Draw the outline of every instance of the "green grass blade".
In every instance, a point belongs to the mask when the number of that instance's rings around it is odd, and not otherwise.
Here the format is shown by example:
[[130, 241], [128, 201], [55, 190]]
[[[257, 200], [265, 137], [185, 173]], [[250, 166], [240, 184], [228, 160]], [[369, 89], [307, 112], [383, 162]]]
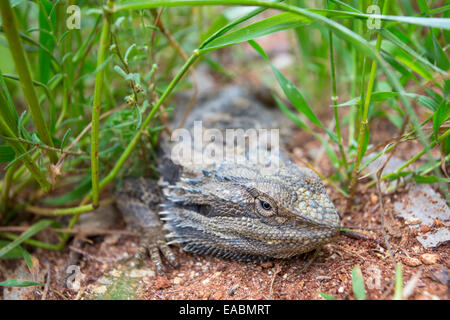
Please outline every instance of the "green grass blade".
[[252, 24], [233, 31], [211, 41], [199, 51], [202, 53], [207, 52], [228, 46], [247, 41], [280, 31], [299, 27], [311, 23], [313, 20], [290, 13], [284, 13], [262, 20]]
[[18, 246], [26, 240], [30, 238], [40, 231], [50, 226], [55, 226], [56, 228], [60, 224], [53, 220], [43, 219], [33, 225], [24, 232], [15, 240], [10, 243], [4, 247], [0, 249], [0, 258], [1, 258], [7, 253]]
[[394, 296], [394, 300], [401, 300], [403, 297], [403, 276], [402, 267], [401, 263], [397, 263], [396, 267], [395, 278], [395, 285]]
[[329, 294], [321, 292], [322, 291], [318, 291], [319, 294], [326, 300], [337, 300], [337, 298]]
[[352, 286], [356, 299], [361, 300], [365, 300], [366, 298], [366, 292], [364, 284], [364, 280], [362, 276], [361, 270], [359, 266], [355, 266], [352, 271]]
[[44, 283], [36, 282], [28, 280], [20, 279], [10, 279], [0, 282], [0, 286], [13, 287], [19, 287], [38, 286], [43, 286], [46, 284]]

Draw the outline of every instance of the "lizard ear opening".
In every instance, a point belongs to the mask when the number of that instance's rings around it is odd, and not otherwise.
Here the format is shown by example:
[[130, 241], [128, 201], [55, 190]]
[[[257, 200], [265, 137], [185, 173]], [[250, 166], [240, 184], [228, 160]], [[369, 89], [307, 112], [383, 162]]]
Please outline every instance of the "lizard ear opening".
[[273, 216], [277, 214], [277, 207], [273, 200], [269, 199], [265, 197], [258, 197], [255, 201], [255, 207], [257, 212], [261, 215], [265, 217], [269, 217]]

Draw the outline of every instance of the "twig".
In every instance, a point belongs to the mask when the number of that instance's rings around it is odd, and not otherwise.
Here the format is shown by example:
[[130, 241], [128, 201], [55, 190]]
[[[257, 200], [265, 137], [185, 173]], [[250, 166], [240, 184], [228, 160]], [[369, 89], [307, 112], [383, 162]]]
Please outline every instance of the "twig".
[[47, 277], [46, 282], [44, 288], [44, 290], [42, 295], [41, 300], [47, 300], [47, 292], [48, 294], [51, 278], [51, 270], [49, 262], [47, 260]]
[[280, 273], [281, 269], [281, 264], [280, 262], [277, 266], [273, 276], [271, 280], [270, 286], [269, 289], [269, 297], [270, 299], [274, 299], [273, 296], [273, 286], [276, 276]]
[[[98, 206], [94, 206], [93, 204], [86, 204], [88, 205], [83, 205], [75, 207], [69, 208], [45, 208], [33, 206], [27, 206], [23, 209], [37, 215], [50, 216], [54, 216], [73, 215], [87, 212], [95, 210]], [[109, 199], [103, 200], [99, 202], [99, 206], [104, 206], [105, 205], [111, 204], [115, 202], [114, 197]]]
[[[154, 17], [156, 17], [155, 23], [156, 25], [164, 35], [167, 39], [172, 47], [178, 52], [186, 62], [189, 58], [188, 56], [178, 42], [174, 39], [170, 33], [165, 27], [160, 17], [162, 9], [158, 15], [156, 9], [152, 9], [151, 11]], [[180, 128], [183, 127], [190, 113], [196, 102], [197, 97], [198, 93], [198, 83], [195, 71], [193, 67], [190, 67], [189, 70], [192, 76], [193, 87], [194, 91], [192, 95], [188, 105], [182, 119], [176, 128]]]
[[0, 139], [2, 139], [12, 141], [16, 141], [32, 145], [36, 147], [41, 149], [54, 151], [73, 155], [84, 155], [87, 153], [81, 152], [73, 152], [64, 150], [60, 148], [52, 147], [36, 142], [31, 141], [18, 137], [16, 138], [8, 137], [1, 135], [0, 134]]
[[349, 238], [359, 240], [364, 240], [374, 242], [380, 246], [384, 248], [386, 248], [386, 246], [381, 242], [376, 239], [372, 239], [363, 234], [355, 232], [349, 231], [341, 231], [340, 234]]
[[[67, 232], [72, 234], [93, 235], [113, 235], [117, 234], [122, 235], [138, 236], [139, 235], [135, 232], [128, 230], [101, 229], [97, 229], [95, 228], [91, 229], [85, 228], [80, 229], [74, 228], [76, 229], [60, 228], [52, 228], [50, 229], [56, 232]], [[23, 232], [27, 230], [30, 226], [4, 226], [0, 228], [0, 232]]]

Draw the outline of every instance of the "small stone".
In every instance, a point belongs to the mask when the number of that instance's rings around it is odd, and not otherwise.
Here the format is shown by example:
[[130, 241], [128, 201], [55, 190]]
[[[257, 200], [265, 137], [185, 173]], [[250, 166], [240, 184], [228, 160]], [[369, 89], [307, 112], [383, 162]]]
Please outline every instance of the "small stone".
[[370, 202], [375, 205], [376, 204], [378, 203], [378, 196], [372, 193], [370, 196]]
[[150, 278], [155, 277], [155, 272], [154, 270], [146, 269], [133, 269], [129, 274], [130, 277], [133, 278], [141, 278], [148, 277]]
[[407, 257], [405, 255], [402, 259], [403, 263], [407, 265], [412, 267], [416, 267], [422, 264], [422, 263], [419, 259], [411, 257]]
[[214, 293], [213, 298], [215, 300], [219, 300], [223, 298], [223, 293], [219, 292], [215, 292], [217, 293]]
[[405, 220], [405, 224], [410, 225], [416, 225], [422, 223], [422, 220], [419, 218], [415, 218], [415, 217], [413, 218], [409, 218]]
[[431, 230], [433, 229], [429, 226], [427, 225], [422, 225], [421, 227], [420, 225], [420, 230], [422, 233], [426, 233], [430, 231]]
[[266, 261], [268, 262], [264, 262], [259, 265], [264, 268], [270, 268], [274, 266], [272, 265], [274, 265], [272, 261]]
[[442, 227], [442, 223], [439, 219], [435, 218], [433, 222], [436, 227]]
[[420, 256], [421, 261], [425, 264], [427, 264], [429, 265], [437, 263], [439, 260], [439, 256], [437, 254], [425, 253]]
[[338, 292], [338, 293], [342, 294], [344, 291], [344, 287], [339, 287]]
[[183, 283], [183, 279], [179, 277], [175, 277], [173, 280], [173, 283], [177, 285], [181, 283], [182, 281]]
[[106, 292], [107, 288], [105, 285], [101, 285], [101, 286], [96, 287], [93, 289], [93, 293], [98, 294], [104, 294]]
[[207, 285], [210, 281], [210, 279], [208, 278], [202, 281], [203, 286], [204, 285]]

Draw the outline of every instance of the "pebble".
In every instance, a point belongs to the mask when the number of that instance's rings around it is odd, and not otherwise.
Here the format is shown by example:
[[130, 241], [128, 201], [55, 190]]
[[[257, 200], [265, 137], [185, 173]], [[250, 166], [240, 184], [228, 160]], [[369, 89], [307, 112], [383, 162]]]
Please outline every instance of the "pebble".
[[422, 263], [419, 259], [411, 257], [403, 256], [402, 259], [403, 263], [407, 265], [412, 267], [416, 267], [422, 264]]
[[215, 294], [214, 292], [213, 299], [215, 300], [219, 300], [223, 298], [223, 293], [221, 292], [216, 292]]
[[173, 280], [173, 283], [176, 285], [180, 284], [183, 280], [183, 279], [179, 277], [175, 277]]
[[429, 265], [437, 263], [439, 260], [439, 256], [437, 254], [425, 253], [420, 256], [421, 261], [425, 264], [427, 264]]
[[338, 292], [339, 293], [343, 293], [344, 291], [344, 287], [339, 287]]
[[101, 286], [96, 287], [93, 289], [93, 293], [98, 294], [104, 294], [106, 292], [107, 288], [107, 287], [103, 285]]
[[410, 225], [416, 225], [422, 223], [422, 220], [419, 218], [409, 218], [405, 220], [405, 224]]
[[378, 196], [372, 193], [370, 196], [370, 200], [373, 205], [374, 203], [374, 205], [378, 203]]
[[129, 274], [130, 277], [133, 278], [138, 278], [151, 277], [149, 278], [155, 277], [155, 272], [154, 270], [144, 269], [133, 269]]
[[442, 227], [442, 223], [439, 219], [435, 218], [433, 222], [436, 227]]
[[271, 261], [266, 261], [268, 262], [264, 262], [259, 265], [263, 268], [270, 268], [274, 266], [274, 263]]

